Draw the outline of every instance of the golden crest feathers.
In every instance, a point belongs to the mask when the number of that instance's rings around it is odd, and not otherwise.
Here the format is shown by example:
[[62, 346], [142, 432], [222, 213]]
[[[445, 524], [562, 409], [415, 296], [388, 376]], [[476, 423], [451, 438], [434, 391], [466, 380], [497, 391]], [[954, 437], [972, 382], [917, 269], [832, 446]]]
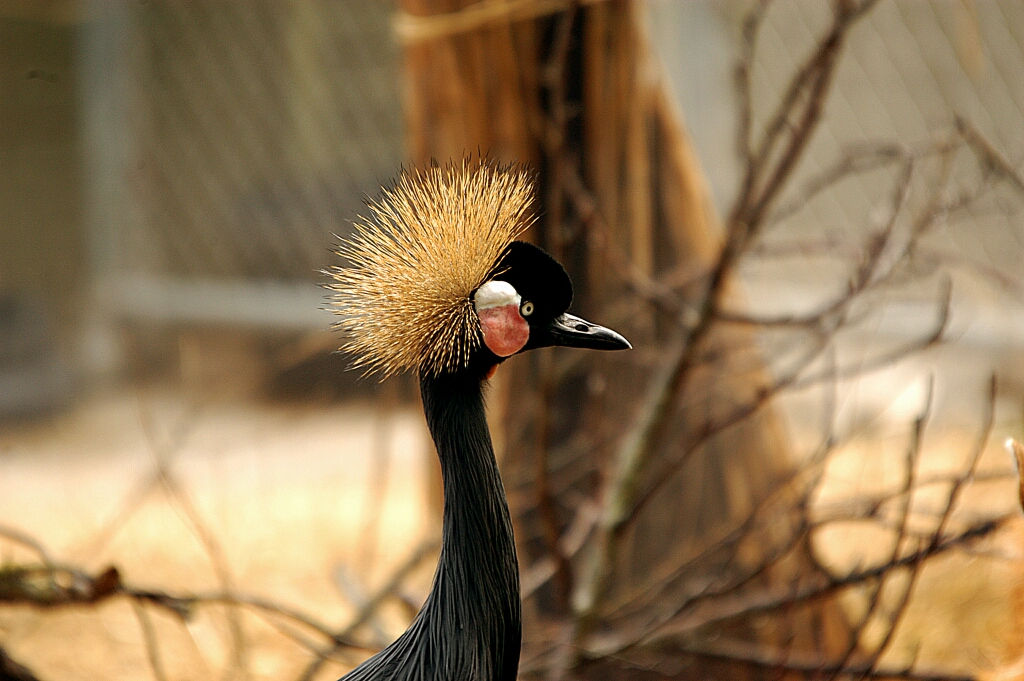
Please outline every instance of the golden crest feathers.
[[502, 253], [533, 221], [528, 212], [534, 191], [529, 173], [521, 169], [498, 166], [482, 160], [405, 172], [375, 200], [369, 203], [369, 215], [356, 220], [352, 236], [343, 240], [337, 251], [349, 264], [330, 268], [333, 310], [342, 318], [335, 325], [347, 334], [342, 349], [355, 355], [355, 366], [387, 376], [409, 369], [434, 374], [463, 368], [481, 341], [478, 321], [471, 298], [473, 292], [493, 275]]

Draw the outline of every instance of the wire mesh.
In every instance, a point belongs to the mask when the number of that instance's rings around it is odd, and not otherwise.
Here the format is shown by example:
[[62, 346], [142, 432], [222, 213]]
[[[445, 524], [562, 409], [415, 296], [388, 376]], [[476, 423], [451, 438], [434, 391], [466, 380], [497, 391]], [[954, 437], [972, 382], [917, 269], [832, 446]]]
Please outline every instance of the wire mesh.
[[388, 3], [329, 0], [310, 2], [193, 3], [174, 0], [158, 0], [134, 5], [131, 28], [136, 58], [131, 78], [139, 110], [133, 117], [137, 162], [132, 190], [142, 218], [126, 231], [120, 266], [124, 271], [175, 276], [294, 280], [309, 279], [330, 260], [331, 233], [343, 233], [365, 199], [396, 171], [402, 159], [402, 125], [398, 91], [397, 53], [391, 37]]

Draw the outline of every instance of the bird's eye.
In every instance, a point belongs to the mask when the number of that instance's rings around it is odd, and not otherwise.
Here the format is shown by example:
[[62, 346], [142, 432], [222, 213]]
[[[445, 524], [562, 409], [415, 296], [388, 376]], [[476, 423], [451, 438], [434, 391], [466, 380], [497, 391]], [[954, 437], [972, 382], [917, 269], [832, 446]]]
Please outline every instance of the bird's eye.
[[530, 301], [524, 301], [520, 307], [520, 312], [523, 317], [528, 317], [533, 313], [534, 309], [534, 304]]

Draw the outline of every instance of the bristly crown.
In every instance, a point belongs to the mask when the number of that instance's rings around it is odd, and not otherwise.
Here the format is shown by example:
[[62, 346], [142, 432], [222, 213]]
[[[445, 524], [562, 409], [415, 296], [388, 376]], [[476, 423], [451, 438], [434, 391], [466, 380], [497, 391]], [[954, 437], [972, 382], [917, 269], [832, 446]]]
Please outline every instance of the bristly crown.
[[472, 302], [472, 293], [496, 273], [495, 269], [505, 249], [530, 225], [532, 218], [528, 213], [533, 194], [532, 180], [526, 171], [481, 160], [405, 172], [369, 206], [369, 215], [356, 220], [352, 237], [343, 240], [337, 251], [350, 264], [330, 268], [333, 308], [342, 319], [335, 325], [347, 334], [342, 349], [356, 356], [354, 366], [385, 377], [408, 369], [434, 375], [463, 368], [481, 342], [480, 327]]

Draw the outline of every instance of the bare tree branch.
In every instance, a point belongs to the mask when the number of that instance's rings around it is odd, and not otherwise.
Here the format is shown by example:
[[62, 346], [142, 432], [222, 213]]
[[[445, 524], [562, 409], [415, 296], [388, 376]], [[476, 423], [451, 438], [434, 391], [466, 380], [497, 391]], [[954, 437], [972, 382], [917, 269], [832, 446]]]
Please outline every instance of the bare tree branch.
[[866, 665], [844, 665], [819, 657], [811, 657], [790, 651], [778, 651], [755, 645], [733, 640], [720, 640], [713, 643], [684, 645], [677, 647], [680, 652], [718, 661], [740, 663], [767, 671], [778, 670], [812, 675], [829, 674], [831, 678], [852, 678], [891, 679], [905, 681], [975, 681], [975, 676], [917, 670], [913, 668], [896, 669], [890, 668], [872, 668]]
[[164, 669], [159, 646], [159, 641], [154, 629], [152, 621], [142, 602], [133, 601], [132, 605], [144, 639], [147, 656], [153, 676], [156, 681], [167, 681], [167, 676]]

